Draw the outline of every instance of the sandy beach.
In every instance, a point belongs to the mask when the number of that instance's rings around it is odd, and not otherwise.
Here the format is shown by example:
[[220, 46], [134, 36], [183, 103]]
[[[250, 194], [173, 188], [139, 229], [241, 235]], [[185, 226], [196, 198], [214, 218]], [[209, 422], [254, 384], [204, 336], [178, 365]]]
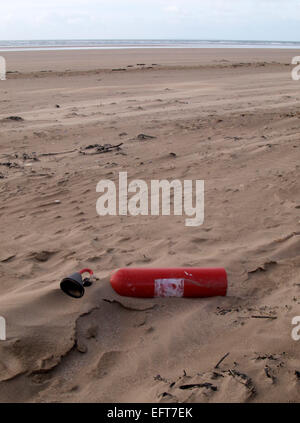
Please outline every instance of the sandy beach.
[[[292, 340], [292, 318], [300, 314], [300, 82], [292, 81], [290, 64], [297, 51], [284, 49], [150, 49], [1, 52], [7, 61], [7, 81], [0, 81], [0, 211], [1, 221], [0, 270], [1, 282], [0, 313], [7, 321], [7, 341], [0, 341], [0, 402], [298, 402], [300, 397], [299, 341]], [[121, 171], [127, 171], [129, 179], [205, 180], [205, 223], [198, 227], [185, 227], [184, 216], [98, 216], [96, 212], [96, 185], [102, 179], [117, 181]], [[115, 268], [144, 267], [226, 267], [229, 283], [228, 296], [203, 299], [136, 299], [120, 297], [110, 288], [109, 275]], [[63, 295], [58, 285], [62, 278], [84, 267], [91, 267], [99, 279], [79, 301]], [[88, 145], [121, 144], [120, 148], [104, 154], [81, 154], [95, 152]], [[140, 133], [154, 138], [139, 139]]]

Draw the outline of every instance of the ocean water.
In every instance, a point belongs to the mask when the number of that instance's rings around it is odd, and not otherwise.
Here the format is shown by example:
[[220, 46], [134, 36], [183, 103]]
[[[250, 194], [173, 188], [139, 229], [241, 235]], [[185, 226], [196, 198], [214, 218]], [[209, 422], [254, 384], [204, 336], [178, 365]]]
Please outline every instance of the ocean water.
[[77, 40], [26, 40], [0, 41], [0, 51], [15, 51], [38, 50], [68, 50], [91, 49], [117, 49], [140, 48], [277, 48], [300, 49], [300, 41], [291, 41], [287, 42], [277, 41], [259, 41], [243, 40], [239, 41], [225, 40], [165, 40], [99, 40], [95, 39], [87, 40]]

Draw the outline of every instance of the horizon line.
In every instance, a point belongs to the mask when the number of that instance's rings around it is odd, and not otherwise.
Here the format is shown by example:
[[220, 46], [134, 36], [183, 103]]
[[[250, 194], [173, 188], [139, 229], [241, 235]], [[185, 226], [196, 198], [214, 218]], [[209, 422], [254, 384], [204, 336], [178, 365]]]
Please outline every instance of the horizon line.
[[233, 39], [211, 38], [34, 38], [30, 39], [0, 39], [0, 41], [15, 41], [13, 42], [20, 41], [24, 42], [33, 41], [212, 41], [243, 42], [262, 42], [295, 43], [300, 43], [300, 40], [286, 40], [250, 39]]

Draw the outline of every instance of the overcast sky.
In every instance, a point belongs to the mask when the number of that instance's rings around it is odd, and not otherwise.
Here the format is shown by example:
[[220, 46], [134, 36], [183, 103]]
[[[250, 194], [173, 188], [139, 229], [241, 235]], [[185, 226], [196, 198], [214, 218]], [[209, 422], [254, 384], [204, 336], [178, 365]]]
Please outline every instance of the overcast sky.
[[300, 41], [300, 0], [0, 0], [0, 40], [16, 39], [61, 39], [95, 38], [102, 39], [134, 38], [211, 39], [262, 40]]

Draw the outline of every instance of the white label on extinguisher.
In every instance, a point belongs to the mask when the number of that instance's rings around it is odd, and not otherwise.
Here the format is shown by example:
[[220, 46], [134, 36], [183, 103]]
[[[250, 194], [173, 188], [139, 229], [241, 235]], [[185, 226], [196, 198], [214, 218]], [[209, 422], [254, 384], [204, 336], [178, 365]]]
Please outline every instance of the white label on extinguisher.
[[154, 296], [157, 297], [183, 297], [184, 291], [184, 279], [156, 279], [155, 282], [155, 292]]

